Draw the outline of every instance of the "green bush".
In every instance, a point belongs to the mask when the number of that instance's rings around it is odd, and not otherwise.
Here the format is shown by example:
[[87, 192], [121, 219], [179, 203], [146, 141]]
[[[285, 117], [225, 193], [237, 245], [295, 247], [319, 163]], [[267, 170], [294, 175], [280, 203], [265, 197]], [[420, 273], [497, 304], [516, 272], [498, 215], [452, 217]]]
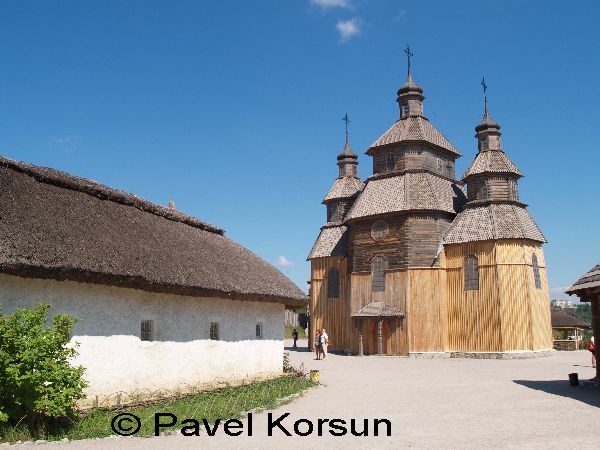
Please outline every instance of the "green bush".
[[83, 391], [87, 384], [82, 378], [84, 367], [72, 367], [68, 361], [78, 354], [72, 345], [66, 345], [76, 319], [66, 314], [55, 315], [52, 325], [48, 325], [46, 315], [51, 306], [41, 303], [36, 309], [20, 309], [7, 316], [0, 311], [0, 421], [21, 422], [33, 425], [47, 419], [70, 415], [74, 412], [75, 402], [84, 396]]

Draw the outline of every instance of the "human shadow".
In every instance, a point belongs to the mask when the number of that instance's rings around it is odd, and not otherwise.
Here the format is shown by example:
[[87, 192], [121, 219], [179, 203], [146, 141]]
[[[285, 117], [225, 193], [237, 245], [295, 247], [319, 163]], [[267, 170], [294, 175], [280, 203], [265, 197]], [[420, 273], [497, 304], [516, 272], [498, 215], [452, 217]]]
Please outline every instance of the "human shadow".
[[596, 407], [600, 408], [600, 388], [591, 384], [588, 380], [580, 380], [580, 386], [575, 387], [570, 385], [568, 380], [550, 380], [546, 381], [520, 380], [513, 380], [514, 383], [519, 384], [528, 388], [537, 390], [552, 394], [571, 398], [590, 405]]

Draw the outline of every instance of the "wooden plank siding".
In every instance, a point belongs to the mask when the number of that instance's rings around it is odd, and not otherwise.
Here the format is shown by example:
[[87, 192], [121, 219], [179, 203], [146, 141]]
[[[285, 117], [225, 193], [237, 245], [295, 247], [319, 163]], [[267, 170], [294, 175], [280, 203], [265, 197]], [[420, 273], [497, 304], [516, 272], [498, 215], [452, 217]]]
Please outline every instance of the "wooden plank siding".
[[[444, 253], [444, 263], [447, 273], [448, 303], [448, 339], [449, 349], [453, 351], [482, 352], [492, 352], [522, 350], [539, 350], [552, 348], [552, 337], [550, 323], [549, 295], [543, 251], [538, 243], [520, 240], [502, 240], [450, 245], [446, 247]], [[464, 291], [463, 258], [468, 255], [474, 255], [478, 257], [480, 276], [479, 290]], [[533, 252], [538, 256], [542, 289], [536, 289], [533, 276], [532, 259]]]
[[[317, 329], [325, 328], [331, 342], [331, 349], [344, 349], [347, 331], [347, 327], [351, 322], [348, 307], [348, 281], [345, 257], [327, 257], [311, 259], [311, 294], [309, 303], [311, 324], [310, 331], [310, 340], [314, 342]], [[327, 286], [328, 278], [328, 273], [331, 268], [338, 268], [340, 275], [340, 297], [336, 299], [329, 299]]]

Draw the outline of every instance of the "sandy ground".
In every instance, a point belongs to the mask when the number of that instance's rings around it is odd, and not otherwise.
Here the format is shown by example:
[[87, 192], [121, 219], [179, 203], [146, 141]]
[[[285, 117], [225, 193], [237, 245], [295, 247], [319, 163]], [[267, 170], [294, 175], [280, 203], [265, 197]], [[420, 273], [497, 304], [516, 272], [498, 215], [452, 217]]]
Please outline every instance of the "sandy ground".
[[[589, 387], [569, 387], [568, 373], [577, 372], [582, 380], [593, 377], [589, 351], [559, 352], [554, 357], [531, 360], [477, 360], [455, 359], [420, 360], [388, 357], [356, 357], [332, 355], [325, 361], [315, 361], [312, 353], [303, 350], [290, 352], [292, 363], [319, 370], [322, 386], [311, 390], [299, 399], [274, 411], [274, 417], [291, 413], [282, 423], [292, 434], [294, 421], [307, 418], [315, 424], [313, 435], [287, 437], [278, 428], [270, 438], [267, 433], [267, 412], [253, 415], [253, 436], [229, 437], [221, 431], [215, 436], [186, 437], [179, 435], [148, 438], [122, 438], [46, 444], [44, 448], [106, 449], [111, 448], [144, 449], [181, 448], [314, 448], [378, 447], [455, 448], [600, 448], [600, 389]], [[357, 430], [362, 430], [362, 419], [370, 419], [370, 436], [350, 436], [336, 437], [329, 434], [327, 424], [321, 437], [317, 435], [317, 418], [330, 419], [358, 419]], [[387, 419], [392, 423], [391, 437], [386, 436], [384, 427], [380, 428], [384, 435], [373, 436], [372, 420], [377, 418]], [[299, 431], [307, 430], [304, 423]]]

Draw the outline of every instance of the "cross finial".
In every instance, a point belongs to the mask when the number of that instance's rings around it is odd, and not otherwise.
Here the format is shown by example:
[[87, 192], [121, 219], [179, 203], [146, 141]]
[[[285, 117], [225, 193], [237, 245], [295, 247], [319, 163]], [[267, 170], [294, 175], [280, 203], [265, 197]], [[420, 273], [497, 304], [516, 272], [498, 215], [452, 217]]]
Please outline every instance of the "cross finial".
[[345, 127], [346, 143], [346, 147], [348, 144], [348, 126], [350, 122], [351, 122], [347, 113], [342, 117], [342, 119], [345, 123]]
[[405, 50], [403, 51], [406, 53], [408, 62], [408, 72], [410, 75], [411, 64], [410, 59], [413, 55], [414, 56], [410, 49], [409, 45], [407, 43], [407, 46]]
[[485, 79], [483, 76], [481, 84], [483, 88], [484, 96], [484, 118], [488, 117], [488, 110], [487, 93], [486, 95], [487, 87], [488, 87], [485, 81]]

